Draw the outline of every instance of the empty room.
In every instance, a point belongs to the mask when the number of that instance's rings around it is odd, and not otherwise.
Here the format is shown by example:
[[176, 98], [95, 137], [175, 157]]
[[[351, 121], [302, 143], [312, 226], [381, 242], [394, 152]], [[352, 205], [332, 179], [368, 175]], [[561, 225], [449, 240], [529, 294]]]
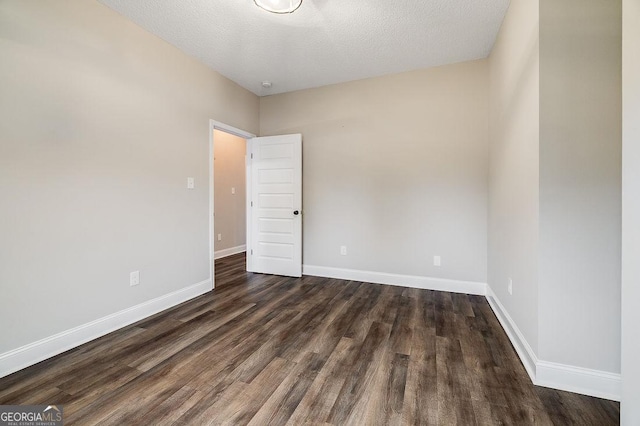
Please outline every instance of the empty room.
[[615, 425], [640, 426], [640, 72], [640, 0], [232, 0], [0, 0], [0, 425]]

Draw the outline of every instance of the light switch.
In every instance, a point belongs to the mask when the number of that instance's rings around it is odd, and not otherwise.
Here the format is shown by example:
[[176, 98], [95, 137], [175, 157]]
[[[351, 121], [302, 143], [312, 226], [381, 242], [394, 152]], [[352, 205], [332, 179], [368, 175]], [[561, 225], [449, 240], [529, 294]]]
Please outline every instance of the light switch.
[[187, 180], [187, 189], [194, 189], [195, 187], [195, 182], [193, 177], [188, 177]]

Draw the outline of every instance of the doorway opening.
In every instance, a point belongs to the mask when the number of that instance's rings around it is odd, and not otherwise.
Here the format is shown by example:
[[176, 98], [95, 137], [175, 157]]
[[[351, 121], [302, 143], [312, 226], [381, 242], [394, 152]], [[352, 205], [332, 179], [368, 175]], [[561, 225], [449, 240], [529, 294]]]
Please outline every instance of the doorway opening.
[[302, 276], [302, 134], [295, 134], [260, 137], [210, 119], [210, 175], [209, 234], [210, 264], [212, 288], [216, 287], [215, 278], [216, 260], [235, 255], [244, 256], [245, 271], [296, 277]]
[[246, 139], [220, 130], [214, 129], [214, 225], [215, 232], [214, 247], [214, 260], [241, 253], [246, 252]]
[[236, 128], [211, 120], [210, 125], [210, 248], [211, 277], [214, 288], [216, 285], [215, 261], [233, 256], [245, 256], [247, 243], [247, 190], [249, 186], [247, 182], [247, 162], [246, 157], [248, 142], [254, 135]]

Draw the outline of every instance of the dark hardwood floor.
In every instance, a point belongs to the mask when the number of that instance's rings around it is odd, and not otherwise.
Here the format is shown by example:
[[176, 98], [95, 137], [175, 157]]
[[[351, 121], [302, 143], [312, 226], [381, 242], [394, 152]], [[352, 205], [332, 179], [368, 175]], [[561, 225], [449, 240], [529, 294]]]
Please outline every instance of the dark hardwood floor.
[[243, 254], [216, 261], [216, 290], [0, 380], [0, 404], [63, 404], [66, 424], [162, 425], [167, 424], [254, 424], [410, 425], [419, 424], [457, 425], [549, 425], [606, 425], [619, 423], [618, 403], [533, 386], [484, 297], [421, 290], [305, 276], [300, 279], [245, 273]]

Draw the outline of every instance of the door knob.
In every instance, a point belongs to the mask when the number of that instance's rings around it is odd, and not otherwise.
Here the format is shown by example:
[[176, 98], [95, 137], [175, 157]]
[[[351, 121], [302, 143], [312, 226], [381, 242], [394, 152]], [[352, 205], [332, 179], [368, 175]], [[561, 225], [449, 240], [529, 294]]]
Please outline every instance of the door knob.
[[293, 213], [294, 215], [298, 215], [299, 213], [298, 209], [297, 211], [296, 209]]

